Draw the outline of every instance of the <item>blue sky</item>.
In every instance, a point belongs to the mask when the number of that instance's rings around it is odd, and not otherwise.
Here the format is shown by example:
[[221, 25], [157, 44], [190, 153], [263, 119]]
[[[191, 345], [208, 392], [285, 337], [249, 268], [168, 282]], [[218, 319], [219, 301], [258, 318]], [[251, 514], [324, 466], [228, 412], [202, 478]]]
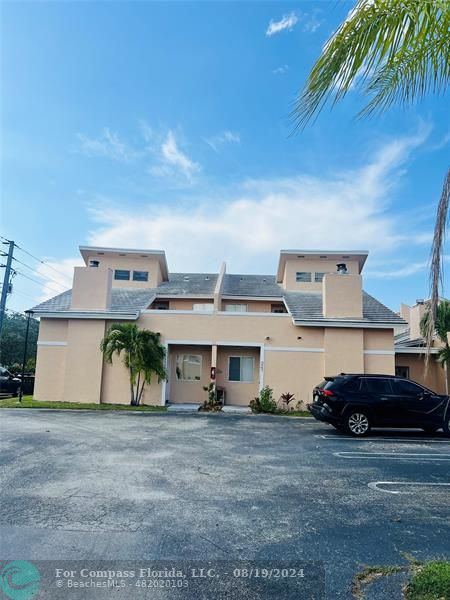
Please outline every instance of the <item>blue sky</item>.
[[[396, 310], [401, 301], [410, 303], [428, 294], [427, 266], [435, 210], [448, 160], [450, 133], [448, 97], [430, 98], [409, 108], [397, 108], [366, 121], [354, 117], [365, 101], [357, 86], [334, 110], [326, 108], [314, 124], [293, 136], [290, 114], [296, 94], [323, 45], [354, 4], [330, 2], [46, 2], [2, 4], [1, 209], [0, 232], [69, 276], [73, 265], [80, 262], [77, 246], [85, 244], [166, 249], [170, 270], [216, 271], [224, 258], [229, 272], [275, 273], [279, 248], [330, 249], [368, 249], [371, 255], [365, 269], [365, 289]], [[67, 279], [41, 265], [34, 276], [45, 288], [18, 275], [9, 307], [19, 311], [66, 285]]]

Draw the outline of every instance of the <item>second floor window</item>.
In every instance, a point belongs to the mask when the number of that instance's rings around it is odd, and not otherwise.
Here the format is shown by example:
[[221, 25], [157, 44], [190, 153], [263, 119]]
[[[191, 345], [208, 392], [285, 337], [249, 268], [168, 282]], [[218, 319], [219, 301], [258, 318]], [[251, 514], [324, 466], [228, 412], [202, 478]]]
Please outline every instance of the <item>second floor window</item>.
[[284, 304], [279, 303], [278, 303], [271, 304], [271, 312], [274, 313], [286, 313], [287, 311], [285, 306], [284, 305]]
[[213, 303], [194, 303], [193, 306], [193, 311], [206, 312], [213, 312]]
[[147, 282], [148, 280], [149, 273], [146, 271], [133, 271], [133, 281]]
[[247, 312], [248, 308], [249, 307], [245, 304], [226, 304], [225, 307], [225, 311], [230, 312]]
[[114, 279], [117, 280], [126, 281], [130, 280], [130, 271], [128, 270], [120, 270], [116, 269], [114, 272]]
[[312, 273], [310, 272], [296, 272], [296, 282], [311, 282], [312, 280]]
[[315, 272], [315, 276], [314, 281], [317, 282], [322, 282], [325, 274], [324, 272]]

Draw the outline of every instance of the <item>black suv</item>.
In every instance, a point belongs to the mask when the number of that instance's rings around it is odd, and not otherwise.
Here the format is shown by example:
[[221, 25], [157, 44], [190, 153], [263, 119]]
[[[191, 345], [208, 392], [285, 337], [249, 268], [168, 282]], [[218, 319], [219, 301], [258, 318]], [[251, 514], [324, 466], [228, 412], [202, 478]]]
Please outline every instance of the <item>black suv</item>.
[[6, 394], [14, 396], [18, 396], [20, 389], [21, 381], [19, 378], [15, 377], [5, 368], [0, 366], [0, 394], [2, 395]]
[[327, 378], [313, 390], [313, 403], [307, 406], [315, 419], [329, 423], [339, 430], [343, 430], [355, 436], [362, 436], [368, 433], [372, 427], [401, 427], [420, 428], [427, 432], [433, 433], [442, 427], [446, 434], [450, 435], [450, 398], [446, 395], [439, 395], [412, 381], [399, 377], [387, 375], [342, 374]]

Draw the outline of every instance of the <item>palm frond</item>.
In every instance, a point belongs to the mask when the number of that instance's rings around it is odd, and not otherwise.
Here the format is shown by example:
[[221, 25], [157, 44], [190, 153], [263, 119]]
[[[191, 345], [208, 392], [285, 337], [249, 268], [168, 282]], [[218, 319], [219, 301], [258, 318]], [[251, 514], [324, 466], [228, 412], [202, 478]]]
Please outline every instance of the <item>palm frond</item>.
[[359, 0], [356, 6], [325, 46], [321, 55], [313, 66], [304, 88], [298, 97], [294, 112], [297, 127], [303, 127], [321, 110], [328, 100], [334, 96], [333, 104], [339, 101], [356, 85], [372, 98], [360, 115], [366, 115], [386, 108], [395, 102], [407, 103], [421, 97], [430, 89], [436, 92], [444, 91], [450, 80], [450, 46], [449, 39], [450, 17], [450, 1], [444, 0]]

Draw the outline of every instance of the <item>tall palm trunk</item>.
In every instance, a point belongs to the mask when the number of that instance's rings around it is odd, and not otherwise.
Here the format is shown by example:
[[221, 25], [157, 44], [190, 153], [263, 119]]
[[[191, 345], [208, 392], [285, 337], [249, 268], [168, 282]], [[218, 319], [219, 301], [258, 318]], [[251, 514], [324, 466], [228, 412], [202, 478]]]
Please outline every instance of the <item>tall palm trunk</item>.
[[[431, 288], [430, 309], [430, 318], [427, 324], [426, 333], [427, 351], [431, 348], [436, 323], [439, 300], [439, 291], [443, 281], [443, 250], [448, 219], [448, 214], [450, 199], [450, 168], [446, 175], [442, 192], [439, 202], [437, 211], [431, 255], [431, 261], [430, 284]], [[428, 361], [429, 352], [427, 352], [427, 359]]]

